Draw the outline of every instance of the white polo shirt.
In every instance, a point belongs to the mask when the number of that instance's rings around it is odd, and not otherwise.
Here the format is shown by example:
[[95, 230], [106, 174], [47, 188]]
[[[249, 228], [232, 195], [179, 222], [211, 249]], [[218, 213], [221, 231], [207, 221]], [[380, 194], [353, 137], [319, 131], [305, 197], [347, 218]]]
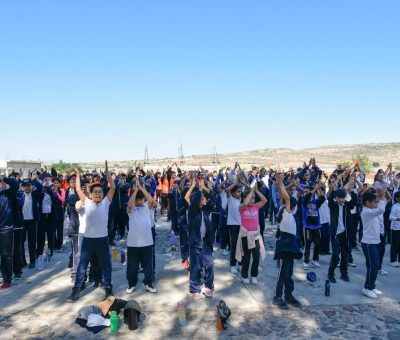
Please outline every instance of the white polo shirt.
[[151, 215], [152, 211], [148, 207], [146, 202], [142, 207], [138, 207], [134, 206], [131, 212], [128, 214], [129, 218], [129, 230], [127, 238], [127, 247], [142, 247], [149, 246], [153, 245], [153, 240], [151, 227], [152, 227]]
[[84, 233], [84, 237], [89, 238], [100, 238], [108, 236], [108, 229], [107, 227], [108, 223], [108, 219], [109, 207], [111, 202], [107, 196], [98, 204], [94, 203], [91, 199], [86, 198], [84, 203], [85, 205], [86, 225], [86, 229]]
[[283, 232], [289, 233], [295, 236], [296, 236], [297, 228], [296, 222], [294, 217], [292, 213], [287, 212], [285, 208], [282, 215], [282, 219], [279, 225], [279, 229]]
[[241, 204], [241, 199], [238, 199], [232, 196], [231, 195], [228, 199], [228, 204], [227, 225], [241, 225], [241, 218], [239, 209]]

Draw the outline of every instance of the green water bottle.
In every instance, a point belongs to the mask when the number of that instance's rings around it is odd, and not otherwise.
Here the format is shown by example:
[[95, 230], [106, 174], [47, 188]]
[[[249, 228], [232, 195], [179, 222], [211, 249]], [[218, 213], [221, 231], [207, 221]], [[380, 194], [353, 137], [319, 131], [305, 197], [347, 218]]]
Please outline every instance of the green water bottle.
[[119, 329], [119, 319], [116, 311], [112, 311], [110, 319], [110, 331], [113, 333], [117, 333]]

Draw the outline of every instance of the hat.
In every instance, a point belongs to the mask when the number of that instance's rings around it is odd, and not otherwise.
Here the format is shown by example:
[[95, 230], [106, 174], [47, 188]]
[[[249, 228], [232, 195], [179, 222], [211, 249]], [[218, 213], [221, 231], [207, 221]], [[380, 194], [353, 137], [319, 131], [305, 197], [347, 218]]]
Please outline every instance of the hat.
[[102, 312], [99, 307], [91, 305], [92, 306], [85, 306], [79, 309], [78, 314], [78, 318], [86, 320], [88, 320], [88, 316], [91, 314], [96, 314], [100, 316], [102, 315]]
[[107, 319], [97, 314], [89, 314], [87, 320], [87, 327], [91, 327], [104, 326], [109, 327], [110, 325], [110, 319]]
[[31, 185], [32, 183], [30, 179], [26, 178], [27, 179], [23, 179], [21, 184], [22, 186]]
[[114, 296], [110, 296], [98, 304], [96, 305], [101, 309], [103, 316], [109, 315], [108, 314], [108, 313], [116, 298]]

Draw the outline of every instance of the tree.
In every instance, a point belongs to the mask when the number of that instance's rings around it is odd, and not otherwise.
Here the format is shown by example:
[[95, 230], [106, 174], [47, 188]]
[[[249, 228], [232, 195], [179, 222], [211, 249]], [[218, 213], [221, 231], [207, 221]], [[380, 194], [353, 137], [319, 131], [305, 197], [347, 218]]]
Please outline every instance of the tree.
[[353, 163], [357, 161], [359, 162], [361, 169], [363, 169], [365, 173], [370, 173], [373, 169], [372, 170], [373, 165], [370, 159], [365, 155], [355, 155], [357, 156], [353, 156], [352, 161]]
[[76, 168], [81, 172], [83, 172], [83, 170], [82, 166], [78, 163], [67, 163], [61, 160], [57, 163], [51, 164], [50, 168], [54, 168], [57, 172], [58, 173], [69, 173], [75, 168]]

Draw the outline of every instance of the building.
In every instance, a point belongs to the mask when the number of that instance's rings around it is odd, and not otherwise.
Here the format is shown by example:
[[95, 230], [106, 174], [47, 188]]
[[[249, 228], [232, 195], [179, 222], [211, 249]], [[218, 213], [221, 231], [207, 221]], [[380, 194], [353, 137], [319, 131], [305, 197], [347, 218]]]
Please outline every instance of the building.
[[42, 169], [42, 162], [38, 161], [34, 161], [14, 160], [0, 160], [0, 173], [3, 173], [7, 175], [14, 171], [17, 172], [21, 172], [22, 170], [22, 176], [20, 177], [24, 178], [28, 177], [29, 171], [38, 170]]

